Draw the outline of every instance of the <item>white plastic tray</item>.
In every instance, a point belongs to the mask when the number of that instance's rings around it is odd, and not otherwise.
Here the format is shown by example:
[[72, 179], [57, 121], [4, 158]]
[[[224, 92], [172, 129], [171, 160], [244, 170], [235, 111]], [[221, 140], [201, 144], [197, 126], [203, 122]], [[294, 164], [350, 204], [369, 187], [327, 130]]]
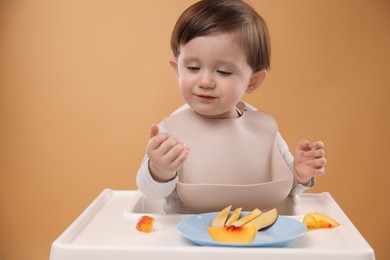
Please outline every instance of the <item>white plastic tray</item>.
[[[325, 259], [340, 260], [371, 260], [375, 259], [373, 250], [336, 203], [329, 193], [311, 194], [302, 194], [298, 195], [279, 207], [279, 212], [297, 219], [301, 220], [304, 214], [314, 211], [322, 212], [331, 216], [341, 223], [339, 228], [308, 231], [303, 237], [281, 248], [241, 248], [197, 246], [188, 241], [179, 234], [176, 229], [176, 223], [189, 215], [168, 215], [163, 213], [161, 207], [162, 201], [157, 201], [148, 200], [137, 191], [118, 191], [105, 189], [75, 221], [53, 242], [51, 249], [50, 260], [94, 260], [165, 259], [195, 260], [212, 258], [225, 260], [243, 258], [247, 260], [255, 259], [280, 260], [284, 259], [295, 260], [321, 260]], [[135, 229], [136, 223], [141, 216], [146, 214], [155, 217], [154, 229], [152, 233], [141, 233]]]

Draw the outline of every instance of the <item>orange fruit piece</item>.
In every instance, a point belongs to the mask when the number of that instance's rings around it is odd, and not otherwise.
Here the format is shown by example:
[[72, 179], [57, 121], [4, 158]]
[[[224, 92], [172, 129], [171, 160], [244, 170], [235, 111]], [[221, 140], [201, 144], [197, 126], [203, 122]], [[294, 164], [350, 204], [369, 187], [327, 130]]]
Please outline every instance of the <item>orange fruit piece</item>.
[[141, 232], [148, 233], [152, 232], [153, 226], [155, 219], [152, 217], [145, 215], [141, 217], [140, 218], [136, 225], [136, 229]]
[[208, 227], [208, 232], [214, 241], [218, 242], [231, 243], [251, 243], [254, 239], [257, 233], [257, 229], [254, 225], [246, 227], [242, 226], [238, 227], [233, 226], [227, 227]]
[[341, 225], [337, 222], [337, 221], [330, 217], [324, 214], [316, 212], [311, 212], [313, 213], [306, 214], [304, 217], [303, 222], [307, 227], [308, 229], [325, 228], [333, 228]]

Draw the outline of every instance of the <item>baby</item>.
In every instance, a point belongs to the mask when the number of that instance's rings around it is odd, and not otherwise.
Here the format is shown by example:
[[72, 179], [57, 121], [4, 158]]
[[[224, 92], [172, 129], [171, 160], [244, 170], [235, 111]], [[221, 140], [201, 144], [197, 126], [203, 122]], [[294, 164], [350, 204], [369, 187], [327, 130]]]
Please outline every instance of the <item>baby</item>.
[[[300, 140], [293, 157], [286, 143], [281, 136], [272, 117], [243, 102], [242, 98], [245, 93], [253, 93], [260, 87], [266, 78], [270, 65], [270, 42], [266, 24], [259, 14], [245, 2], [238, 0], [203, 0], [192, 5], [180, 16], [173, 30], [171, 44], [174, 58], [169, 62], [177, 76], [180, 92], [186, 103], [158, 125], [152, 124], [146, 155], [137, 174], [137, 186], [144, 195], [153, 199], [165, 199], [164, 210], [168, 213], [195, 213], [203, 210], [193, 207], [186, 195], [188, 184], [208, 183], [234, 185], [246, 185], [271, 182], [274, 168], [268, 165], [276, 153], [280, 157], [288, 170], [282, 179], [287, 180], [287, 191], [279, 191], [285, 197], [294, 195], [314, 186], [316, 177], [325, 174], [324, 144], [320, 141], [311, 143], [307, 140]], [[229, 199], [230, 192], [217, 196], [224, 205], [215, 205], [216, 211], [232, 203]], [[205, 193], [204, 196], [212, 199], [215, 195]], [[240, 204], [240, 194], [232, 194], [237, 197]]]

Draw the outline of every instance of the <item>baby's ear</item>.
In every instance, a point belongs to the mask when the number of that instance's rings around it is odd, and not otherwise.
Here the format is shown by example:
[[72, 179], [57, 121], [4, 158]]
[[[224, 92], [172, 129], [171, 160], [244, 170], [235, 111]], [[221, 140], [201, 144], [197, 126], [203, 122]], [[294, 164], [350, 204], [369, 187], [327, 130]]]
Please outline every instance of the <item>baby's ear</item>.
[[265, 80], [268, 74], [266, 70], [262, 70], [252, 74], [249, 84], [246, 90], [247, 93], [251, 93], [258, 89]]
[[174, 69], [176, 76], [178, 76], [178, 63], [177, 59], [173, 59], [169, 61], [170, 66]]

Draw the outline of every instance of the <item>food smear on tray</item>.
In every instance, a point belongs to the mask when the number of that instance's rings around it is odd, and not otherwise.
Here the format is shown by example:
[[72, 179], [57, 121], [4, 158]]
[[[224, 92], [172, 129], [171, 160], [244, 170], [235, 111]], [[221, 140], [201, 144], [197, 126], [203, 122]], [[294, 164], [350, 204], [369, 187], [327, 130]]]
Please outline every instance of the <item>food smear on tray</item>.
[[270, 210], [264, 213], [260, 210], [256, 208], [244, 216], [240, 218], [242, 208], [238, 208], [233, 211], [229, 217], [229, 214], [232, 206], [230, 205], [222, 210], [213, 217], [209, 227], [207, 227], [208, 232], [213, 240], [217, 242], [228, 243], [252, 243], [258, 232], [262, 229], [269, 227], [275, 223], [278, 217], [278, 214], [276, 208]]
[[155, 219], [154, 218], [150, 216], [144, 215], [145, 216], [140, 217], [136, 225], [136, 229], [141, 232], [147, 233], [151, 233], [153, 229], [153, 225], [155, 221]]
[[334, 228], [340, 226], [340, 224], [335, 220], [329, 216], [326, 215], [321, 213], [316, 212], [312, 212], [307, 214], [306, 214], [303, 219], [303, 223], [305, 224], [308, 229], [330, 228]]

